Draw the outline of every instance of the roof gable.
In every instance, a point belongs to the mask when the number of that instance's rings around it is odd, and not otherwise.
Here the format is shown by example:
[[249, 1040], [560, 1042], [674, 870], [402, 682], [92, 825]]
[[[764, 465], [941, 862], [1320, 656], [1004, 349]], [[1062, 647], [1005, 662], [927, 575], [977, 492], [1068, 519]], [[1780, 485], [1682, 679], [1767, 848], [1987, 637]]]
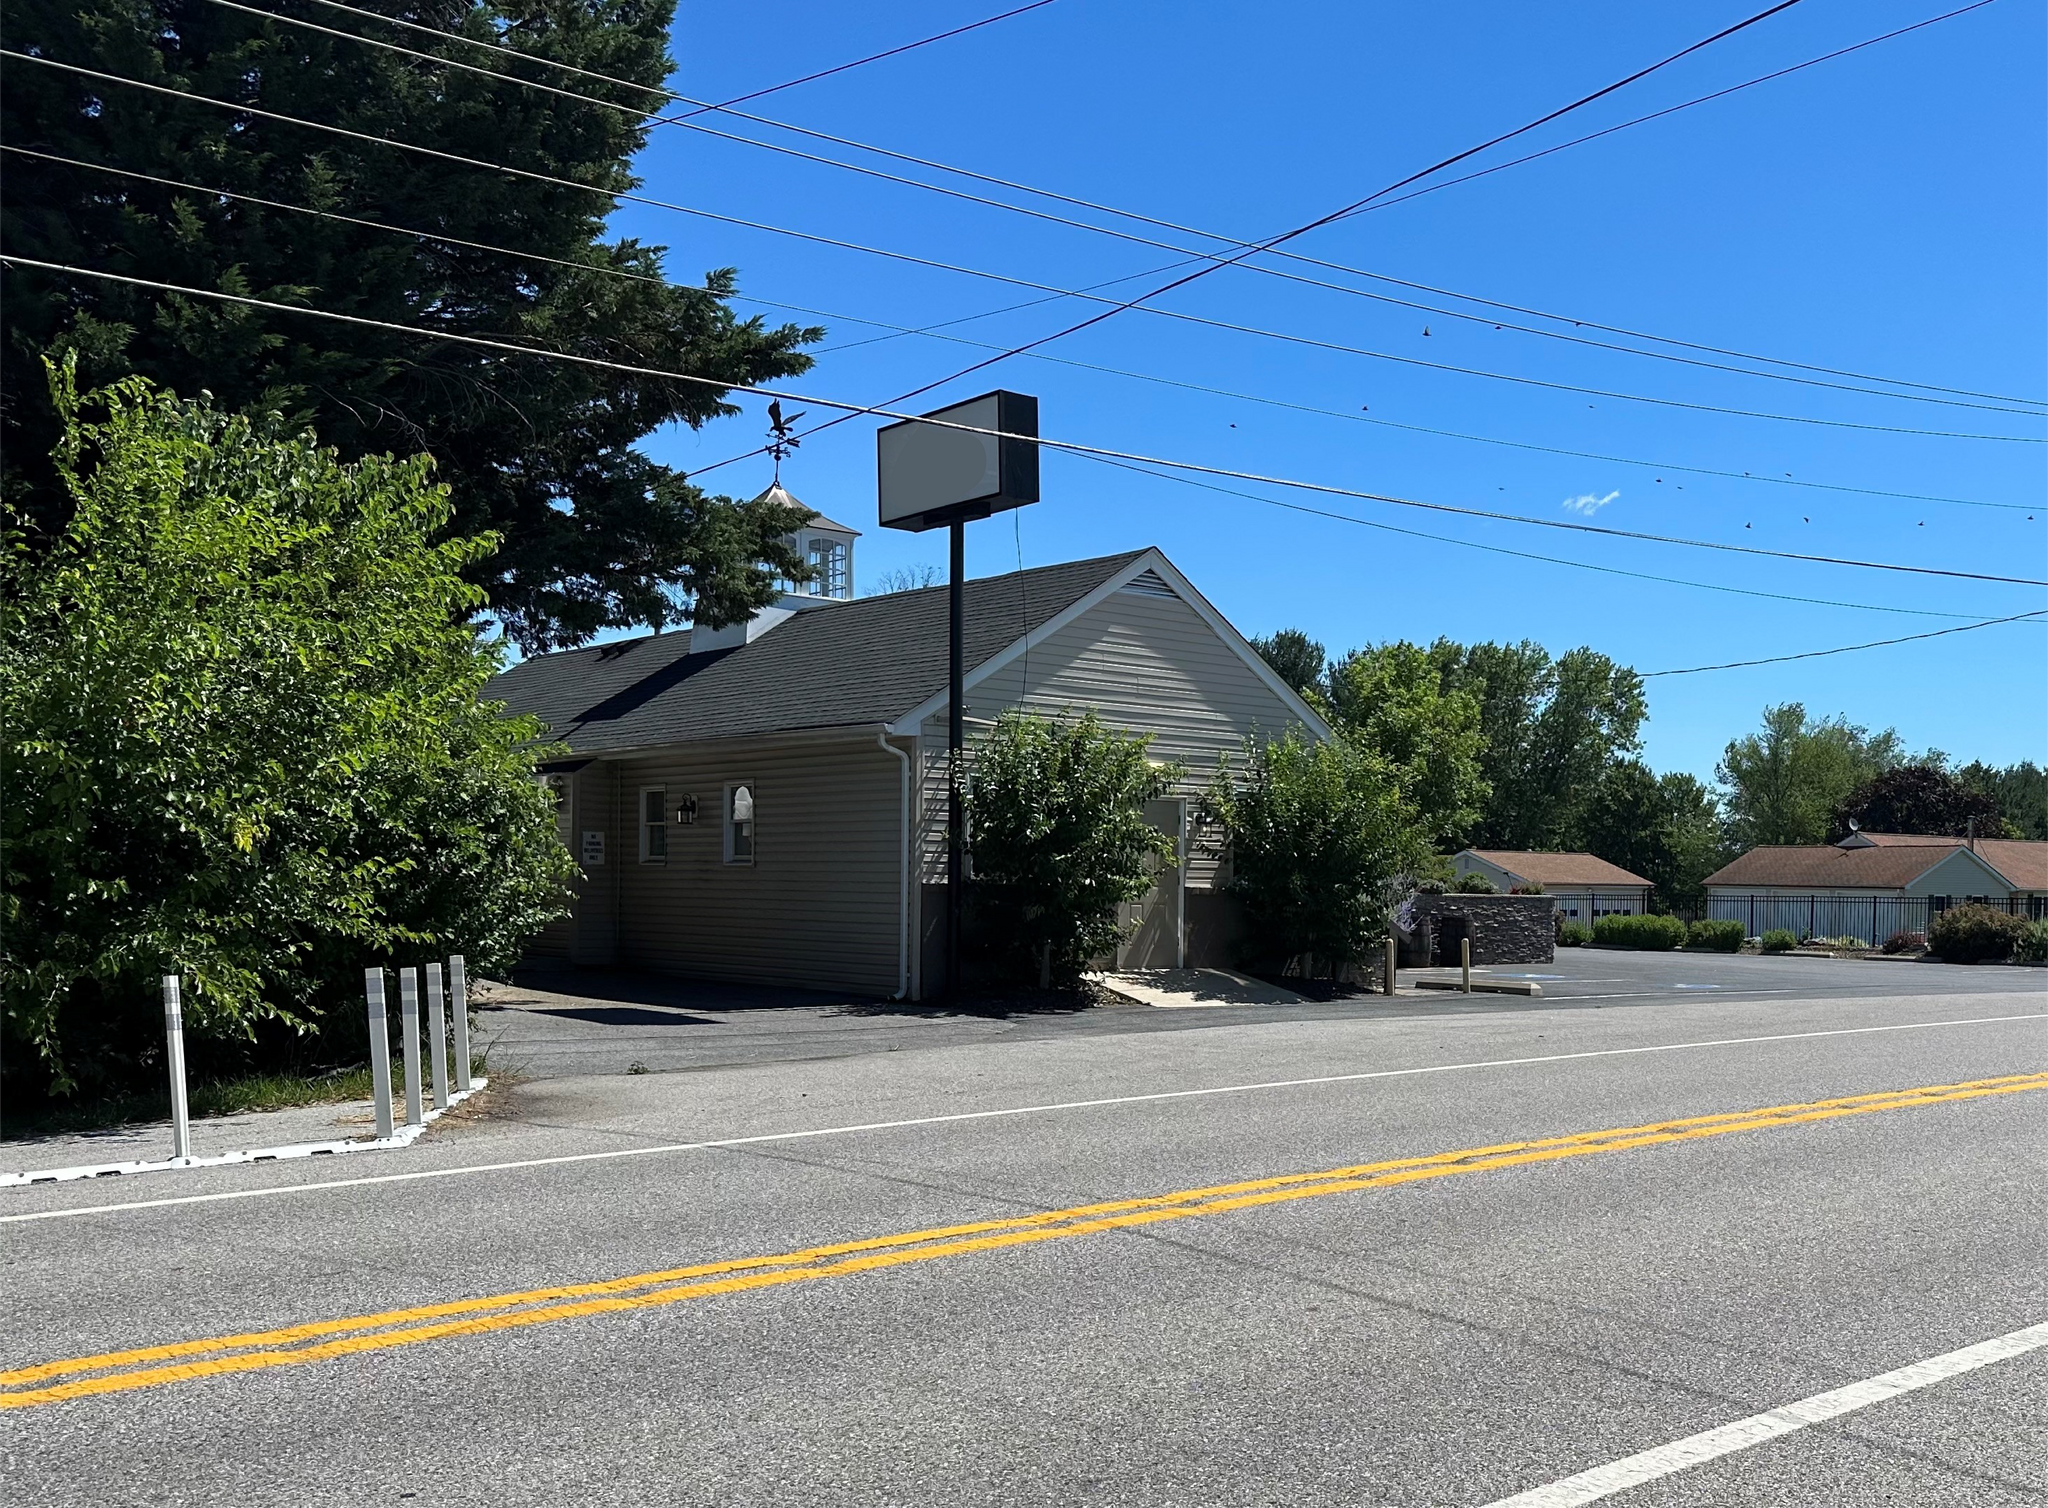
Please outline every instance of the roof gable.
[[1966, 864], [1979, 868], [1993, 878], [2005, 878], [1982, 855], [1970, 853], [1961, 839], [1932, 839], [1906, 842], [1875, 842], [1847, 850], [1837, 845], [1772, 846], [1754, 848], [1706, 878], [1704, 885], [1725, 888], [1785, 887], [1901, 890], [1960, 853]]

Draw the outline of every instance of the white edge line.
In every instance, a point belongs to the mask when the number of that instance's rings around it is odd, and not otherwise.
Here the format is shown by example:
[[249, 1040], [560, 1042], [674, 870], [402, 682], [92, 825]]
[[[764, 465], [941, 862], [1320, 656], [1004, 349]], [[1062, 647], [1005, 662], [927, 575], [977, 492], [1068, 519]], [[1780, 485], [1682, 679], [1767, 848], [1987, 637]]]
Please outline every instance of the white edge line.
[[1617, 1493], [2002, 1360], [2013, 1358], [2048, 1344], [2048, 1321], [1754, 1415], [1488, 1504], [1484, 1508], [1576, 1508]]
[[1987, 1018], [1970, 1018], [1687, 1042], [1406, 1068], [995, 1109], [731, 1138], [666, 1144], [298, 1184], [4, 1215], [0, 1215], [0, 1224], [60, 1219], [103, 1213], [286, 1195], [317, 1190], [387, 1184], [514, 1170], [739, 1147], [872, 1132], [1096, 1108], [1474, 1070], [1633, 1055], [1971, 1025], [2048, 1020], [2048, 1011]]

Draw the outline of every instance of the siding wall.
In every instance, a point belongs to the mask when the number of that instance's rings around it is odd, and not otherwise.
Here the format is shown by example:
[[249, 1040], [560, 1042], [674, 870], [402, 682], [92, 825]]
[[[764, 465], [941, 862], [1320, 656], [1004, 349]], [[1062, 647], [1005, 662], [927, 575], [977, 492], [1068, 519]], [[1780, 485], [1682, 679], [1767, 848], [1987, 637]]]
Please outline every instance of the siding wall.
[[[604, 823], [607, 866], [587, 871], [573, 953], [579, 961], [742, 981], [888, 995], [897, 989], [900, 763], [869, 736], [844, 743], [749, 741], [691, 747], [591, 765], [576, 778], [593, 789], [578, 818], [578, 830]], [[668, 822], [666, 861], [641, 862], [638, 820], [642, 789], [663, 786], [671, 814], [683, 793], [695, 796], [699, 814], [693, 826]], [[750, 781], [756, 798], [755, 860], [752, 865], [724, 863], [724, 786], [731, 781]]]
[[[1018, 705], [1044, 715], [1093, 708], [1106, 723], [1126, 732], [1153, 733], [1152, 758], [1187, 764], [1187, 776], [1174, 793], [1197, 797], [1207, 787], [1224, 752], [1236, 756], [1246, 735], [1277, 736], [1297, 721], [1288, 707], [1188, 604], [1175, 597], [1126, 587], [1033, 649], [998, 672], [969, 690], [966, 710], [970, 745], [1003, 709]], [[943, 711], [923, 725], [920, 747], [923, 772], [918, 832], [926, 882], [944, 883], [947, 722]], [[1217, 882], [1217, 860], [1197, 850], [1189, 859], [1188, 887], [1208, 889]]]

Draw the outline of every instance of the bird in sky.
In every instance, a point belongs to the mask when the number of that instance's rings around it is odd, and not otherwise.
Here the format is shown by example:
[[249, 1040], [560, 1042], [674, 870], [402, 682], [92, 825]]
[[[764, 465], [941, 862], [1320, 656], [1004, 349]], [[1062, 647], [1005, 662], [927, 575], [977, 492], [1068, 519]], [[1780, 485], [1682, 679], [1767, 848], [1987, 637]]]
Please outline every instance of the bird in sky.
[[1431, 331], [1429, 327], [1426, 325], [1422, 333], [1424, 337], [1430, 337]]

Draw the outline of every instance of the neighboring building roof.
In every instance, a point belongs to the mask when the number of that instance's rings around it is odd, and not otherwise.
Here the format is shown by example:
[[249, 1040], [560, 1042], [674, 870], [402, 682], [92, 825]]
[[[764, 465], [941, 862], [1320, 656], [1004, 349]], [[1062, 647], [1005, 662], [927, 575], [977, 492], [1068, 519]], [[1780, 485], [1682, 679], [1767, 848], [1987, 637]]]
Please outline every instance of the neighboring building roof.
[[1979, 855], [1991, 863], [2016, 889], [2048, 892], [2048, 842], [2034, 840], [1978, 839], [1975, 846]]
[[[1872, 889], [1901, 889], [1968, 844], [1962, 839], [1929, 835], [1857, 833], [1848, 841], [1855, 845], [1763, 846], [1745, 853], [1703, 881], [1707, 886]], [[1979, 839], [1976, 854], [2017, 890], [2048, 890], [2048, 843], [2016, 840]]]
[[[933, 587], [805, 608], [745, 645], [691, 654], [689, 632], [666, 633], [532, 657], [494, 677], [483, 693], [540, 718], [580, 756], [690, 741], [892, 721], [945, 691], [948, 669], [948, 587]], [[968, 672], [1073, 606], [1150, 552], [1138, 551], [969, 581], [965, 593], [965, 664]]]
[[1539, 883], [1545, 886], [1621, 886], [1648, 887], [1653, 882], [1589, 853], [1485, 850], [1469, 849], [1465, 851], [1492, 864], [1525, 882]]

